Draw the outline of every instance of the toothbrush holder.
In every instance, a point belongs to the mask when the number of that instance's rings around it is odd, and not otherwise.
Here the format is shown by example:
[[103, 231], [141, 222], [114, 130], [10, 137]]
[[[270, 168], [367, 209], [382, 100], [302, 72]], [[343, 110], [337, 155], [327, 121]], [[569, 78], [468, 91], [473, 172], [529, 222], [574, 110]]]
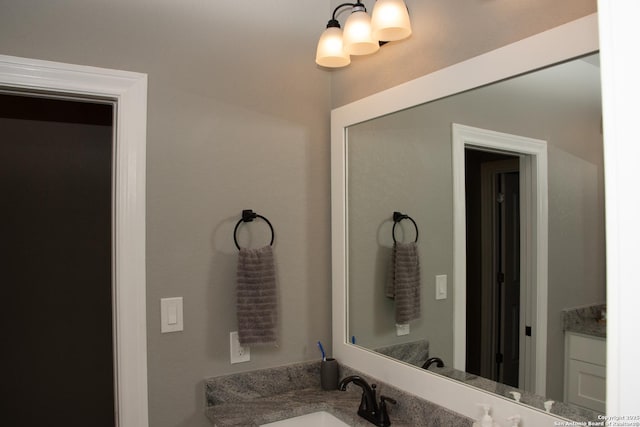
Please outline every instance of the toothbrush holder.
[[321, 386], [323, 390], [336, 390], [338, 387], [338, 364], [335, 358], [327, 358], [321, 361], [321, 367], [320, 371], [321, 381]]

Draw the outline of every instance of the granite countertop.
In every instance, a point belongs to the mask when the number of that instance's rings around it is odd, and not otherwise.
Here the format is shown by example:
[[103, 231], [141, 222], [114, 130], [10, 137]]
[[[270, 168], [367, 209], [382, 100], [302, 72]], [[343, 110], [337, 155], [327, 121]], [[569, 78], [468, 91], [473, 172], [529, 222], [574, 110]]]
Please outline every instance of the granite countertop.
[[[207, 408], [207, 417], [218, 427], [227, 427], [234, 426], [253, 427], [272, 422], [320, 411], [326, 411], [353, 427], [368, 427], [373, 425], [356, 414], [360, 401], [360, 392], [327, 391], [317, 388], [311, 388], [292, 391], [242, 402], [227, 403]], [[410, 427], [416, 424], [399, 419], [391, 414], [392, 425], [400, 427]]]
[[424, 339], [420, 340], [403, 343], [395, 344], [388, 346], [377, 348], [373, 350], [379, 353], [421, 368], [429, 357], [429, 342]]
[[[465, 383], [472, 386], [506, 398], [510, 400], [514, 399], [512, 392], [516, 392], [520, 393], [520, 403], [540, 410], [544, 410], [544, 403], [548, 398], [530, 392], [493, 381], [473, 374], [447, 367], [439, 368], [433, 365], [428, 369], [433, 372]], [[562, 417], [578, 422], [588, 423], [589, 421], [596, 420], [601, 413], [564, 402], [554, 402], [550, 413]]]
[[606, 318], [602, 316], [606, 311], [606, 304], [598, 304], [590, 306], [564, 310], [563, 315], [564, 331], [571, 332], [580, 333], [597, 337], [606, 338]]
[[[272, 422], [320, 411], [326, 411], [353, 427], [370, 427], [371, 423], [357, 415], [362, 393], [360, 388], [352, 384], [348, 386], [346, 391], [326, 391], [320, 387], [320, 362], [304, 362], [302, 363], [209, 378], [205, 380], [206, 415], [213, 424], [219, 427], [253, 427]], [[463, 427], [471, 427], [473, 420], [393, 387], [383, 382], [370, 378], [347, 366], [339, 365], [340, 378], [357, 374], [371, 384], [377, 383], [377, 396], [385, 395], [397, 400], [396, 406], [388, 402], [387, 406], [392, 425], [396, 427], [413, 427], [417, 425], [425, 427], [436, 427], [452, 425]]]

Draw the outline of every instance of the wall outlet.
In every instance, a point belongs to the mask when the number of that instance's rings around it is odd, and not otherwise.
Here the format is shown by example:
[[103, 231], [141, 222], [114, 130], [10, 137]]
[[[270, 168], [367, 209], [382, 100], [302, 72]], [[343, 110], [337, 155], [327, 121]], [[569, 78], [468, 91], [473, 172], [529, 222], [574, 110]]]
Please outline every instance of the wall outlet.
[[396, 328], [397, 336], [402, 336], [411, 334], [410, 333], [410, 325], [408, 324], [396, 324]]
[[250, 361], [250, 351], [249, 347], [244, 347], [240, 345], [237, 331], [235, 331], [230, 333], [230, 363], [233, 364], [245, 362]]

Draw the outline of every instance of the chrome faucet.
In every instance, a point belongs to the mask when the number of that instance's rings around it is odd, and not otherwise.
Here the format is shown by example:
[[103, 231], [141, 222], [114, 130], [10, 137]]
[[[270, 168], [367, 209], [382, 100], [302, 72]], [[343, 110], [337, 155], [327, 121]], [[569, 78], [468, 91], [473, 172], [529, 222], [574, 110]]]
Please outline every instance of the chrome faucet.
[[436, 363], [436, 366], [439, 367], [444, 367], [444, 363], [443, 362], [440, 358], [436, 357], [432, 357], [428, 359], [425, 362], [422, 366], [423, 369], [427, 369], [429, 368], [431, 364]]
[[345, 392], [347, 385], [351, 382], [358, 386], [362, 389], [362, 395], [360, 405], [358, 411], [358, 415], [379, 427], [387, 427], [391, 425], [386, 405], [386, 402], [397, 404], [394, 399], [384, 396], [380, 396], [380, 404], [378, 405], [376, 398], [376, 384], [369, 385], [365, 380], [358, 376], [350, 376], [344, 378], [339, 384], [339, 389]]

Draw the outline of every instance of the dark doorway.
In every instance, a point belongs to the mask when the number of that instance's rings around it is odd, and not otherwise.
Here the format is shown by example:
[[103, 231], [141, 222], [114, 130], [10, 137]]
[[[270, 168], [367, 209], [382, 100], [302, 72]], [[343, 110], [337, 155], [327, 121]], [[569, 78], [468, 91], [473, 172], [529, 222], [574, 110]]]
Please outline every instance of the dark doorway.
[[467, 342], [466, 371], [518, 388], [519, 381], [520, 301], [520, 229], [519, 158], [509, 154], [465, 148], [465, 169], [467, 258]]
[[0, 211], [0, 270], [2, 274], [2, 291], [6, 304], [0, 312], [0, 321], [4, 324], [1, 362], [4, 369], [0, 388], [3, 425], [16, 426], [115, 426], [113, 318], [112, 303], [112, 258], [113, 104], [4, 93], [0, 95], [0, 194], [3, 202]]

